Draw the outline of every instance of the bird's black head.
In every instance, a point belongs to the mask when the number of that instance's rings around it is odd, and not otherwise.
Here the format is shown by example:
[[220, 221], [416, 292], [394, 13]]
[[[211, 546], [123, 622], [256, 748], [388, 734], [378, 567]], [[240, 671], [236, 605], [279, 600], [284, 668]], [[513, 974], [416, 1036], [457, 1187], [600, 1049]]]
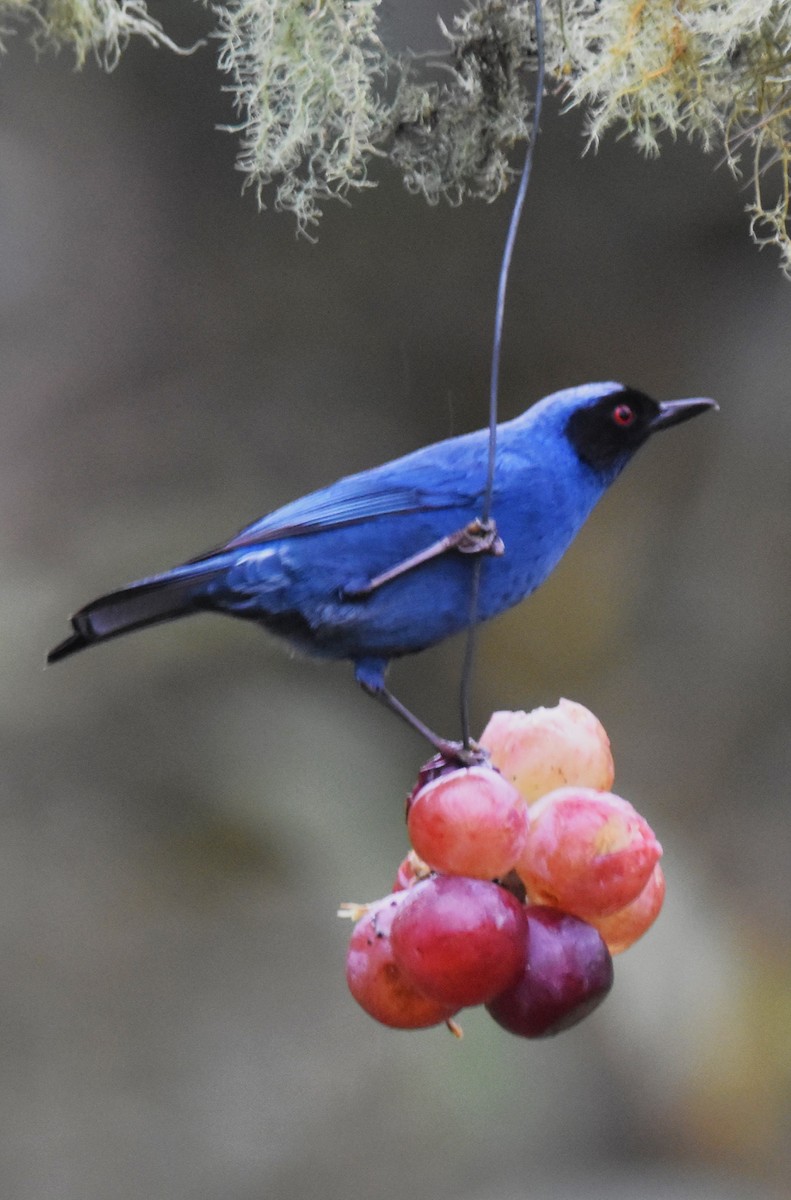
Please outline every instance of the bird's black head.
[[578, 407], [569, 415], [565, 429], [566, 435], [581, 461], [604, 475], [616, 475], [637, 450], [653, 433], [689, 419], [717, 406], [713, 400], [702, 398], [658, 402], [640, 391], [627, 387], [615, 386], [610, 390]]

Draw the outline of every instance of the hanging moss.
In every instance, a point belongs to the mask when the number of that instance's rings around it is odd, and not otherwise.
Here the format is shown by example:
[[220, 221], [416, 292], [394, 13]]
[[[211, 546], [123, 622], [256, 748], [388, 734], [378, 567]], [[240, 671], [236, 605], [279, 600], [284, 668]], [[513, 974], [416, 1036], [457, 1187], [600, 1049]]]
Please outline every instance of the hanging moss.
[[161, 46], [177, 53], [185, 52], [166, 35], [160, 23], [148, 14], [145, 0], [0, 0], [0, 17], [5, 35], [12, 33], [19, 22], [29, 30], [30, 39], [38, 49], [69, 47], [73, 50], [78, 67], [82, 67], [91, 55], [107, 71], [113, 70], [132, 36], [140, 36], [154, 46]]
[[[388, 158], [402, 174], [407, 187], [435, 204], [441, 197], [458, 204], [469, 196], [493, 200], [512, 180], [511, 151], [531, 133], [531, 77], [535, 63], [533, 0], [481, 0], [465, 7], [443, 31], [447, 51], [431, 60], [389, 54], [378, 36], [379, 0], [231, 0], [213, 5], [221, 70], [229, 75], [241, 145], [238, 163], [262, 206], [270, 194], [275, 207], [293, 212], [302, 231], [317, 224], [324, 202], [368, 186], [371, 159]], [[751, 178], [751, 233], [757, 242], [777, 245], [783, 269], [791, 275], [791, 5], [785, 0], [544, 0], [547, 85], [584, 113], [588, 140], [594, 146], [608, 130], [631, 137], [640, 152], [659, 154], [663, 137], [685, 136], [722, 155], [734, 172]], [[0, 22], [6, 35], [23, 22], [37, 46], [72, 46], [79, 66], [91, 55], [110, 70], [133, 35], [178, 51], [142, 0], [0, 0]]]
[[215, 6], [222, 45], [218, 65], [231, 76], [242, 144], [238, 165], [253, 186], [262, 205], [265, 188], [274, 181], [275, 207], [293, 211], [302, 229], [318, 221], [323, 200], [368, 186], [369, 159], [379, 154], [387, 126], [387, 109], [378, 94], [383, 68], [383, 51], [376, 33], [377, 0], [243, 0], [237, 4]]

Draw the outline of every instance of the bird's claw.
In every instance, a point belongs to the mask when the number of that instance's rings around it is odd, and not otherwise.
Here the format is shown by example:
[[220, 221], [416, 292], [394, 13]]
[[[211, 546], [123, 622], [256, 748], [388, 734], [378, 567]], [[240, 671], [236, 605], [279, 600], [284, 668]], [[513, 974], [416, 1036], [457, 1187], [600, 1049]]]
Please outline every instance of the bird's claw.
[[458, 539], [454, 544], [454, 548], [465, 554], [489, 553], [495, 556], [501, 556], [505, 550], [504, 543], [497, 533], [495, 522], [491, 519], [485, 521], [477, 517], [457, 535]]
[[485, 749], [473, 741], [466, 745], [461, 742], [447, 741], [438, 739], [434, 744], [441, 755], [449, 762], [457, 762], [461, 767], [484, 766], [490, 765], [491, 756]]

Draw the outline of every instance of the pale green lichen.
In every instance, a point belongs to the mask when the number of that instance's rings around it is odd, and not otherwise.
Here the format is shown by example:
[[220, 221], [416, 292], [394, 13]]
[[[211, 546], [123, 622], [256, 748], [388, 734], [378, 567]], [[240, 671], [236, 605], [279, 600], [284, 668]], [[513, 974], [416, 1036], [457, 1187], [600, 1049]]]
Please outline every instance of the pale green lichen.
[[595, 143], [612, 126], [632, 135], [641, 151], [658, 154], [662, 133], [698, 139], [705, 149], [720, 148], [735, 175], [742, 172], [742, 156], [746, 157], [753, 191], [751, 231], [756, 241], [778, 245], [784, 270], [791, 273], [791, 200], [789, 177], [791, 166], [791, 4], [767, 0], [563, 0], [547, 6], [552, 73], [565, 84], [569, 104], [586, 109], [588, 137]]
[[145, 0], [0, 0], [0, 17], [5, 32], [14, 27], [4, 24], [10, 20], [28, 22], [32, 42], [38, 47], [72, 48], [80, 68], [91, 54], [107, 70], [112, 70], [132, 37], [139, 36], [155, 46], [162, 46], [180, 54], [185, 52], [166, 35], [160, 23], [148, 14]]
[[222, 42], [218, 65], [231, 76], [243, 147], [238, 165], [255, 188], [261, 205], [265, 188], [275, 180], [275, 207], [293, 211], [302, 230], [319, 219], [323, 200], [369, 186], [368, 165], [372, 156], [380, 154], [386, 127], [386, 106], [378, 94], [385, 57], [376, 31], [378, 0], [238, 0], [230, 4], [214, 6]]
[[[229, 76], [242, 143], [239, 163], [261, 204], [271, 188], [276, 207], [293, 211], [303, 231], [318, 219], [324, 201], [368, 186], [371, 159], [385, 155], [401, 172], [408, 188], [435, 202], [442, 196], [457, 204], [467, 196], [495, 199], [513, 179], [511, 152], [531, 135], [535, 0], [472, 0], [443, 31], [447, 51], [432, 62], [402, 55], [396, 63], [378, 37], [380, 0], [228, 0], [212, 4], [220, 40], [219, 65]], [[791, 275], [791, 0], [545, 0], [547, 86], [585, 113], [588, 140], [595, 145], [608, 130], [630, 135], [643, 153], [658, 154], [663, 136], [685, 136], [721, 153], [735, 174], [747, 173], [752, 183], [751, 232], [757, 242], [777, 245], [784, 270]], [[132, 36], [177, 49], [141, 0], [0, 0], [0, 24], [6, 32], [25, 18], [37, 45], [72, 46], [79, 65], [91, 54], [110, 69]]]
[[394, 108], [398, 118], [394, 131], [391, 156], [404, 175], [406, 186], [434, 203], [442, 196], [457, 204], [468, 194], [491, 201], [505, 189], [515, 174], [509, 156], [515, 144], [530, 137], [534, 95], [530, 72], [535, 62], [532, 7], [528, 4], [497, 0], [457, 16], [450, 27], [440, 25], [449, 48], [448, 60], [435, 66], [441, 77], [428, 82], [414, 78], [415, 68], [405, 70]]
[[[719, 148], [735, 175], [749, 169], [753, 193], [750, 210], [752, 235], [759, 244], [774, 243], [780, 250], [783, 268], [791, 274], [791, 4], [764, 0], [545, 0], [545, 56], [550, 86], [564, 97], [566, 108], [579, 107], [585, 112], [588, 142], [595, 145], [609, 128], [630, 135], [641, 152], [658, 155], [662, 135], [690, 137], [708, 150]], [[528, 75], [535, 58], [533, 0], [480, 0], [457, 17], [447, 31], [449, 78], [426, 85], [408, 78], [400, 93], [400, 121], [393, 140], [392, 159], [404, 170], [407, 186], [433, 200], [443, 194], [458, 203], [466, 194], [493, 199], [510, 181], [509, 153], [515, 142], [530, 137], [531, 84]]]

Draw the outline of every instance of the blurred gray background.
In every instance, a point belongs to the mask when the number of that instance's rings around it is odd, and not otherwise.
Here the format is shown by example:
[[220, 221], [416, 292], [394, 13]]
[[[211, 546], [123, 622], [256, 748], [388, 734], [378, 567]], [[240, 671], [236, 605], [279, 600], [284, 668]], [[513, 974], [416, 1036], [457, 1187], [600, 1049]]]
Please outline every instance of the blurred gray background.
[[[44, 652], [67, 632], [66, 615], [98, 593], [206, 549], [270, 508], [344, 474], [484, 422], [493, 302], [509, 203], [429, 209], [383, 169], [379, 188], [328, 210], [316, 246], [295, 238], [293, 222], [242, 197], [212, 47], [185, 59], [133, 45], [111, 78], [91, 66], [75, 74], [68, 54], [40, 59], [17, 37], [0, 64], [0, 233], [2, 580], [0, 919], [3, 933], [0, 1194], [4, 1200], [257, 1200], [262, 1197], [397, 1200], [416, 1192], [442, 1200], [742, 1199], [791, 1195], [791, 879], [789, 851], [791, 286], [747, 240], [744, 191], [715, 160], [679, 143], [650, 163], [614, 139], [583, 159], [579, 123], [549, 102], [514, 267], [506, 329], [501, 411], [510, 417], [550, 389], [595, 378], [623, 379], [662, 397], [711, 393], [723, 411], [652, 444], [608, 497], [545, 589], [482, 635], [472, 704], [477, 729], [493, 709], [579, 699], [601, 716], [614, 744], [618, 789], [649, 817], [665, 846], [669, 897], [658, 927], [616, 963], [616, 988], [583, 1026], [547, 1042], [518, 1042], [472, 1011], [460, 1045], [442, 1030], [403, 1035], [377, 1027], [347, 995], [342, 971], [348, 929], [334, 918], [337, 901], [382, 895], [406, 846], [402, 802], [426, 747], [354, 688], [349, 668], [293, 661], [254, 628], [206, 616], [120, 641], [43, 672]], [[458, 641], [394, 668], [397, 693], [446, 735], [457, 733]], [[392, 2], [387, 13], [392, 38], [437, 45], [431, 6]], [[203, 8], [162, 5], [171, 35], [187, 43], [209, 26]]]

